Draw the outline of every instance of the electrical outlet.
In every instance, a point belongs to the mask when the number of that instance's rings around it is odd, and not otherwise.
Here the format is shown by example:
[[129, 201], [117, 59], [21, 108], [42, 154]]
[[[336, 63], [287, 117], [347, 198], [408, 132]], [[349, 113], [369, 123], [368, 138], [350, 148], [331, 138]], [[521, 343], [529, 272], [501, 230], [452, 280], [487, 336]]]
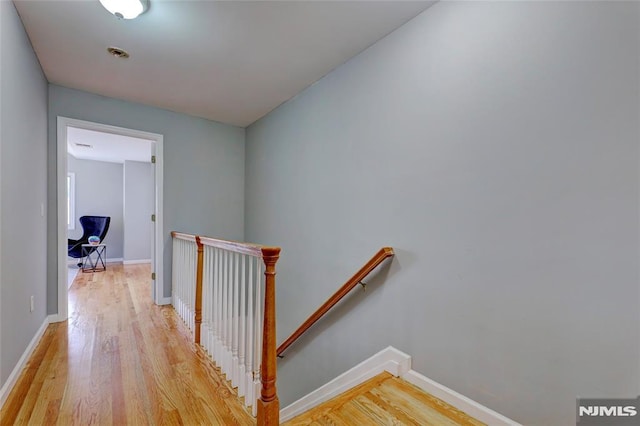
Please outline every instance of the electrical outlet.
[[35, 304], [34, 297], [33, 294], [30, 298], [30, 312], [33, 312], [35, 308]]

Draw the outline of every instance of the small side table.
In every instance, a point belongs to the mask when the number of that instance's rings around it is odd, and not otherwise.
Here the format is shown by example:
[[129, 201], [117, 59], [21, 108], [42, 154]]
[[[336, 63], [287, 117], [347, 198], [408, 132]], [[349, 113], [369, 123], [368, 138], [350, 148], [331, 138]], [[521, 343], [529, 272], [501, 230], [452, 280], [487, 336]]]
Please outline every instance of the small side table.
[[[81, 253], [83, 257], [82, 268], [81, 266], [82, 272], [98, 272], [106, 270], [106, 261], [107, 257], [106, 252], [106, 244], [81, 244]], [[91, 255], [95, 253], [96, 255], [95, 262], [92, 258]], [[103, 265], [99, 269], [99, 264]]]

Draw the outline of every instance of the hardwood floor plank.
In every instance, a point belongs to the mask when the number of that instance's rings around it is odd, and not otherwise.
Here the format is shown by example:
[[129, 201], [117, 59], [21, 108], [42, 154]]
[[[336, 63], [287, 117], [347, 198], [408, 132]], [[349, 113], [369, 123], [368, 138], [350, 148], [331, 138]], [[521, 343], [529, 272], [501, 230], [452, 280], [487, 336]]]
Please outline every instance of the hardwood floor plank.
[[79, 273], [69, 291], [69, 318], [65, 323], [50, 324], [0, 412], [0, 425], [87, 425], [91, 424], [136, 425], [253, 425], [256, 421], [245, 408], [233, 389], [199, 346], [193, 344], [191, 334], [170, 306], [156, 306], [151, 301], [150, 269], [148, 265], [109, 265], [104, 273]]
[[[387, 406], [378, 405], [376, 401], [371, 398], [372, 394], [368, 392], [358, 397], [353, 401], [353, 405], [355, 406], [364, 413], [377, 424], [394, 425], [413, 425], [420, 426], [420, 425], [412, 421], [406, 416], [397, 416], [404, 413], [394, 409], [389, 410]], [[409, 420], [408, 422], [401, 420]]]
[[455, 408], [441, 400], [431, 395], [426, 393], [417, 387], [403, 380], [397, 378], [393, 378], [387, 381], [378, 388], [371, 391], [377, 396], [387, 400], [387, 402], [396, 408], [413, 417], [422, 424], [479, 426], [484, 424], [472, 418], [465, 413]]
[[436, 398], [424, 392], [411, 384], [384, 372], [360, 385], [316, 407], [285, 423], [290, 426], [315, 425], [400, 425], [423, 426], [479, 426], [483, 424]]
[[368, 399], [373, 403], [390, 413], [404, 425], [423, 426], [418, 421], [410, 415], [388, 403], [385, 399], [379, 397], [373, 392], [369, 392], [367, 395]]

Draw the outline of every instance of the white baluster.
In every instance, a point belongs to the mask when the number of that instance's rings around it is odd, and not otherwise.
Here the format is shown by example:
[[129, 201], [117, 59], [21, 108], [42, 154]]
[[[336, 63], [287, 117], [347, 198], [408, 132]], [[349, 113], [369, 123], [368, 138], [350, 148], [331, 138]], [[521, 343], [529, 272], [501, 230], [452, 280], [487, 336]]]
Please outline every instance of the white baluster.
[[228, 264], [229, 266], [227, 304], [228, 306], [227, 311], [228, 315], [227, 328], [227, 369], [226, 373], [228, 381], [232, 379], [233, 367], [232, 353], [233, 341], [233, 294], [234, 290], [233, 281], [233, 259], [234, 253], [229, 251], [228, 256]]
[[246, 286], [246, 265], [245, 261], [247, 256], [243, 254], [241, 257], [240, 269], [241, 273], [240, 280], [240, 298], [239, 305], [240, 303], [239, 322], [239, 336], [238, 361], [239, 365], [238, 376], [238, 396], [244, 396], [245, 392], [245, 375], [246, 371], [245, 360], [246, 332], [246, 295], [247, 291]]
[[189, 330], [193, 331], [192, 319], [193, 309], [192, 297], [193, 293], [192, 289], [193, 287], [193, 272], [191, 267], [192, 265], [191, 259], [194, 256], [192, 244], [188, 244], [188, 257], [187, 259], [189, 276], [187, 298], [187, 304], [188, 308], [187, 315], [187, 323]]
[[229, 290], [227, 304], [228, 302], [228, 310], [229, 320], [227, 324], [228, 329], [227, 331], [228, 341], [227, 354], [228, 358], [227, 379], [232, 381], [233, 375], [233, 329], [234, 315], [233, 308], [234, 286], [234, 259], [235, 253], [229, 252], [228, 256], [229, 268], [229, 275], [228, 280]]
[[179, 241], [177, 238], [175, 241], [173, 254], [174, 258], [174, 283], [173, 282], [174, 288], [172, 294], [174, 301], [174, 307], [179, 315], [180, 305], [179, 307], [180, 293], [181, 284], [180, 255], [180, 246]]
[[182, 304], [183, 298], [184, 279], [184, 260], [183, 245], [181, 240], [178, 240], [177, 249], [178, 254], [177, 257], [178, 286], [177, 296], [178, 306], [178, 313], [181, 319], [183, 314], [182, 310], [183, 308]]
[[215, 362], [215, 348], [216, 310], [216, 249], [212, 247], [209, 247], [211, 255], [211, 295], [209, 299], [210, 307], [210, 313], [211, 323], [209, 327], [209, 335], [207, 336], [209, 341], [209, 353]]
[[184, 245], [184, 263], [185, 282], [183, 302], [184, 310], [183, 315], [183, 320], [190, 329], [188, 320], [190, 307], [189, 304], [189, 292], [191, 277], [189, 265], [190, 247], [186, 242]]
[[187, 282], [188, 278], [186, 274], [187, 273], [186, 260], [186, 244], [183, 242], [181, 242], [181, 279], [182, 283], [181, 290], [181, 318], [184, 322], [186, 318], [185, 311], [185, 300], [186, 302], [185, 290], [187, 287]]
[[181, 308], [180, 304], [181, 298], [182, 278], [181, 261], [182, 263], [181, 254], [181, 247], [180, 240], [176, 239], [174, 250], [175, 262], [175, 290], [174, 294], [175, 300], [175, 309], [180, 317], [181, 312]]
[[210, 356], [213, 355], [213, 311], [213, 299], [214, 295], [213, 290], [214, 258], [214, 252], [212, 247], [208, 247], [208, 251], [209, 277], [207, 282], [208, 290], [208, 295], [207, 299], [208, 305], [208, 323], [207, 336], [208, 352]]
[[221, 332], [220, 336], [221, 342], [220, 366], [222, 371], [224, 371], [226, 367], [226, 336], [227, 306], [226, 302], [227, 296], [227, 253], [224, 249], [221, 254], [222, 255], [221, 264], [222, 268], [221, 285], [222, 289], [221, 293], [222, 297], [221, 302], [222, 313], [221, 326]]
[[226, 281], [227, 291], [225, 303], [227, 308], [227, 317], [225, 325], [225, 335], [226, 337], [225, 342], [226, 352], [225, 350], [226, 358], [226, 364], [225, 373], [229, 381], [232, 376], [232, 318], [233, 314], [232, 309], [233, 285], [232, 284], [233, 280], [232, 273], [232, 252], [227, 252], [227, 277]]
[[221, 290], [222, 290], [221, 283], [221, 257], [222, 257], [220, 249], [216, 248], [216, 252], [215, 261], [216, 265], [215, 282], [215, 324], [214, 329], [215, 341], [214, 360], [219, 368], [221, 364], [220, 357], [221, 352], [220, 349], [220, 336], [222, 316], [221, 317], [222, 310], [221, 299], [222, 301]]
[[207, 265], [206, 251], [203, 247], [202, 260], [203, 263], [202, 268], [203, 268], [202, 275], [201, 312], [200, 339], [200, 344], [206, 352], [206, 332], [207, 328], [206, 317], [206, 277], [208, 268]]
[[184, 252], [184, 243], [181, 239], [178, 246], [179, 256], [178, 263], [179, 261], [178, 271], [179, 269], [179, 280], [180, 284], [179, 287], [179, 315], [184, 322], [184, 293], [185, 283], [186, 277], [184, 276], [185, 268], [184, 261], [185, 257]]
[[193, 274], [191, 258], [194, 256], [192, 244], [190, 242], [188, 245], [188, 250], [187, 261], [189, 278], [188, 282], [187, 293], [187, 323], [189, 330], [193, 331], [192, 317], [194, 309], [192, 299], [193, 290], [192, 292], [193, 284]]
[[176, 287], [177, 289], [176, 280], [176, 239], [172, 238], [172, 279], [171, 283], [172, 287], [172, 293], [171, 302], [175, 310], [176, 304]]
[[201, 337], [201, 344], [206, 352], [210, 353], [208, 341], [210, 321], [209, 311], [210, 279], [210, 273], [211, 269], [209, 251], [207, 247], [203, 247], [203, 271], [202, 294], [202, 314]]
[[254, 394], [252, 410], [254, 416], [257, 415], [257, 406], [256, 402], [260, 395], [261, 383], [260, 369], [261, 365], [262, 347], [263, 315], [263, 309], [264, 305], [262, 288], [263, 286], [263, 263], [262, 258], [258, 258], [256, 270], [256, 283], [255, 326], [254, 339], [255, 337], [254, 354], [254, 379], [253, 384], [254, 390]]
[[253, 389], [253, 374], [254, 344], [255, 342], [253, 337], [254, 331], [254, 315], [255, 285], [254, 264], [257, 260], [253, 257], [248, 258], [248, 282], [247, 287], [248, 291], [247, 312], [247, 340], [246, 361], [245, 394], [245, 405], [249, 406], [253, 405], [254, 394]]
[[186, 259], [187, 267], [187, 271], [188, 275], [186, 301], [187, 309], [186, 316], [185, 320], [189, 329], [192, 330], [191, 321], [190, 321], [192, 309], [191, 298], [192, 277], [191, 264], [191, 256], [193, 255], [192, 250], [191, 244], [187, 244], [187, 255]]
[[238, 355], [239, 341], [239, 299], [240, 289], [239, 266], [239, 253], [234, 253], [233, 256], [233, 306], [232, 313], [233, 311], [232, 336], [232, 363], [233, 367], [232, 372], [232, 383], [234, 387], [238, 387], [239, 359]]
[[185, 303], [186, 307], [185, 316], [184, 320], [190, 330], [192, 330], [191, 321], [190, 321], [192, 309], [191, 296], [191, 291], [193, 276], [191, 265], [192, 250], [191, 243], [185, 243], [186, 250], [185, 263], [185, 270], [187, 274], [186, 288]]
[[219, 250], [219, 297], [219, 310], [218, 339], [219, 343], [218, 348], [218, 358], [217, 362], [219, 367], [222, 368], [222, 364], [224, 359], [224, 313], [224, 298], [225, 294], [224, 281], [224, 258], [225, 254], [223, 250]]
[[192, 282], [190, 298], [191, 307], [190, 318], [191, 329], [193, 333], [195, 330], [195, 294], [197, 266], [197, 244], [191, 244], [191, 258], [190, 258], [192, 265], [191, 272], [192, 270]]

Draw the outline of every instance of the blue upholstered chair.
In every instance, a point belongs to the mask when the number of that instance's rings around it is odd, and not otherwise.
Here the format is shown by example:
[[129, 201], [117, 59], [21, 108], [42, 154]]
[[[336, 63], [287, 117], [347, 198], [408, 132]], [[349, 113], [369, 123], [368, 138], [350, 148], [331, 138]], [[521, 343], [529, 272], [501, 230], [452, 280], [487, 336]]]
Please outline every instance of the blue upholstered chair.
[[[80, 259], [82, 258], [82, 244], [88, 244], [88, 238], [91, 236], [98, 236], [102, 242], [108, 231], [110, 223], [110, 217], [106, 216], [83, 216], [78, 219], [83, 229], [83, 234], [81, 238], [77, 240], [72, 239], [68, 239], [68, 256]], [[79, 261], [79, 265], [83, 264]]]

